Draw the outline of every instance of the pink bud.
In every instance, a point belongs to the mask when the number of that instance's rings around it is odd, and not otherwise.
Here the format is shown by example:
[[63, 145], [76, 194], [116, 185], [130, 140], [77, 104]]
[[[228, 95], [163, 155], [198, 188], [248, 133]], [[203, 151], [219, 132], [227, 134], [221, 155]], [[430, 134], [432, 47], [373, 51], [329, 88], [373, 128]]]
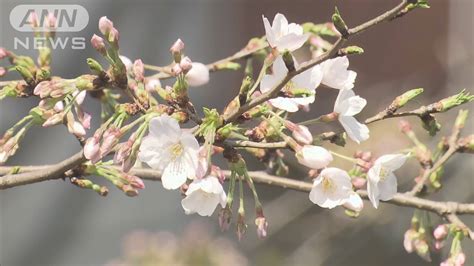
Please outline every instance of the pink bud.
[[353, 185], [356, 189], [362, 189], [366, 184], [367, 180], [364, 178], [358, 177], [354, 177], [351, 181]]
[[54, 106], [53, 109], [55, 112], [59, 112], [58, 113], [63, 111], [64, 109], [64, 103], [62, 101], [58, 101]]
[[104, 39], [95, 34], [94, 34], [91, 39], [91, 44], [95, 50], [97, 50], [100, 54], [105, 55], [106, 55], [106, 49]]
[[118, 49], [119, 35], [119, 33], [117, 29], [113, 27], [109, 33], [108, 40], [110, 43], [110, 44], [114, 46], [114, 48]]
[[239, 241], [241, 241], [245, 233], [246, 233], [247, 225], [245, 222], [245, 216], [239, 213], [237, 221], [237, 236]]
[[86, 142], [84, 148], [84, 156], [93, 163], [95, 163], [100, 160], [100, 152], [99, 137], [98, 135], [94, 135], [94, 136], [89, 138]]
[[56, 125], [62, 122], [64, 118], [64, 113], [56, 113], [47, 119], [42, 125], [44, 127], [48, 127]]
[[125, 66], [127, 70], [127, 71], [131, 69], [133, 65], [132, 61], [127, 57], [122, 55], [119, 56], [119, 57], [122, 62]]
[[435, 241], [435, 245], [434, 245], [436, 250], [440, 250], [442, 249], [444, 245], [444, 241]]
[[80, 122], [76, 121], [74, 121], [70, 130], [70, 134], [71, 133], [78, 137], [84, 137], [86, 134], [86, 132], [84, 128]]
[[8, 55], [8, 53], [6, 49], [2, 47], [0, 47], [0, 60], [1, 60], [7, 57]]
[[107, 36], [110, 31], [112, 30], [113, 26], [113, 22], [109, 20], [106, 16], [104, 16], [99, 19], [99, 29], [102, 34], [106, 36]]
[[181, 39], [177, 39], [173, 45], [171, 46], [170, 51], [171, 53], [176, 54], [180, 54], [184, 48], [184, 43]]
[[176, 64], [172, 67], [171, 71], [174, 76], [177, 76], [182, 73], [182, 69], [179, 64]]
[[404, 240], [403, 244], [405, 249], [408, 253], [412, 253], [415, 250], [414, 245], [414, 241], [417, 235], [417, 231], [413, 229], [410, 229], [406, 231], [404, 235]]
[[267, 235], [268, 223], [265, 217], [263, 216], [256, 218], [255, 223], [257, 227], [257, 235], [259, 239], [262, 239], [266, 237]]
[[100, 147], [100, 157], [103, 157], [107, 155], [114, 147], [118, 142], [121, 134], [121, 130], [115, 127], [111, 127], [105, 131], [103, 135], [103, 139], [102, 143]]
[[52, 28], [50, 29], [56, 28], [56, 24], [57, 20], [54, 14], [55, 13], [49, 12], [46, 18], [45, 25], [46, 25], [50, 28]]
[[433, 232], [433, 235], [436, 240], [443, 240], [447, 237], [449, 230], [448, 226], [445, 224], [440, 224], [442, 225], [438, 225]]
[[183, 72], [186, 73], [190, 70], [191, 70], [192, 66], [193, 66], [192, 63], [191, 59], [189, 57], [185, 57], [181, 60], [180, 65], [180, 66]]
[[91, 119], [91, 115], [88, 113], [81, 110], [83, 109], [78, 109], [78, 118], [80, 122], [85, 129], [89, 129], [90, 127]]
[[465, 264], [466, 258], [465, 254], [462, 252], [460, 252], [455, 256], [454, 261], [455, 266], [463, 266]]
[[6, 68], [2, 67], [0, 67], [0, 77], [4, 76], [7, 72]]
[[137, 59], [134, 63], [132, 68], [133, 70], [134, 76], [136, 81], [143, 82], [144, 80], [144, 65], [142, 61], [143, 60]]
[[161, 87], [161, 83], [159, 79], [155, 78], [148, 78], [150, 79], [146, 79], [145, 85], [145, 89], [149, 92], [151, 92], [155, 91], [156, 88], [160, 88]]
[[291, 132], [292, 130], [292, 135], [295, 139], [297, 141], [302, 144], [311, 144], [313, 141], [313, 137], [311, 133], [307, 127], [302, 125], [298, 125], [288, 120], [286, 120], [285, 125]]
[[51, 82], [49, 81], [43, 81], [36, 85], [36, 86], [34, 90], [34, 94], [40, 96], [40, 98], [44, 98], [48, 96], [52, 89], [51, 86]]
[[31, 14], [30, 12], [29, 21], [30, 25], [34, 28], [35, 28], [39, 27], [39, 23], [37, 14], [34, 10]]
[[133, 188], [138, 189], [143, 189], [145, 188], [145, 184], [144, 184], [143, 180], [136, 176], [132, 175], [125, 174], [125, 178], [130, 184]]

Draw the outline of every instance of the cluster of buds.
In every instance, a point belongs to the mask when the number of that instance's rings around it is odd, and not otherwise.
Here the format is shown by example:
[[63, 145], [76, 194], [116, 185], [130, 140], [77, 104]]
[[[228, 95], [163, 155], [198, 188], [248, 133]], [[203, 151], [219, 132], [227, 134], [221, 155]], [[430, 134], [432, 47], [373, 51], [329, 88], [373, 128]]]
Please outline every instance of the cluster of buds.
[[408, 253], [416, 252], [418, 256], [427, 261], [431, 261], [430, 250], [431, 235], [429, 234], [430, 230], [423, 226], [419, 219], [420, 219], [416, 214], [412, 219], [411, 224], [411, 228], [406, 231], [404, 235], [404, 240], [403, 244], [405, 249]]
[[144, 189], [145, 187], [143, 180], [138, 177], [124, 172], [112, 167], [99, 164], [94, 165], [88, 165], [84, 171], [84, 174], [91, 175], [97, 175], [102, 176], [108, 180], [112, 183], [119, 189], [123, 191], [127, 196], [133, 197], [138, 195], [138, 190]]
[[90, 128], [91, 120], [91, 115], [82, 109], [82, 105], [86, 96], [86, 91], [77, 89], [75, 80], [70, 80], [54, 79], [50, 81], [44, 81], [37, 85], [34, 91], [35, 94], [40, 96], [41, 100], [37, 108], [35, 108], [33, 112], [43, 119], [42, 126], [47, 127], [53, 126], [64, 122], [65, 120], [69, 132], [80, 139], [84, 138], [86, 134], [86, 130]]

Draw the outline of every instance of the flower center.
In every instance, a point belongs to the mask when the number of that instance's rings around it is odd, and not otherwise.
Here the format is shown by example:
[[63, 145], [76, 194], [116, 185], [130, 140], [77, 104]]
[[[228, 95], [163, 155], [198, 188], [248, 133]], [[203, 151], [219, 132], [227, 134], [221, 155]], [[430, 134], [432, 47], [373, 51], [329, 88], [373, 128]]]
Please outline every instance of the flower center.
[[324, 191], [330, 193], [335, 191], [337, 187], [337, 186], [330, 178], [326, 177], [323, 176], [322, 185]]
[[390, 172], [387, 168], [383, 167], [381, 167], [379, 175], [380, 179], [381, 181], [382, 179], [382, 181], [386, 179], [386, 178], [389, 174]]
[[184, 150], [184, 148], [181, 142], [179, 142], [177, 143], [172, 145], [169, 149], [170, 149], [171, 157], [173, 161], [177, 159], [177, 158], [181, 156]]

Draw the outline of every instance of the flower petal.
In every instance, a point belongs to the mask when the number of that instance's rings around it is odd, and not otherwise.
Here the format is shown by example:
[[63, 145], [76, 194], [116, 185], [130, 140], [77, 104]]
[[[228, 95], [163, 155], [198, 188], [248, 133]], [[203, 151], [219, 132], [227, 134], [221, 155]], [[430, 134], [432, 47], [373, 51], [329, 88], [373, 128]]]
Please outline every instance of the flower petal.
[[286, 50], [293, 51], [297, 50], [298, 49], [304, 45], [304, 43], [308, 40], [309, 36], [308, 34], [297, 35], [293, 33], [292, 33], [285, 35], [278, 39], [277, 42], [277, 47], [280, 52], [282, 52]]
[[166, 166], [163, 172], [162, 178], [161, 178], [163, 185], [164, 188], [169, 190], [173, 190], [178, 188], [185, 184], [188, 176], [188, 169], [186, 169], [186, 165], [179, 159], [177, 159]]
[[364, 124], [359, 123], [354, 117], [350, 116], [339, 116], [339, 118], [338, 119], [350, 138], [357, 143], [359, 143], [368, 139], [369, 137], [369, 131], [368, 127]]
[[378, 158], [375, 162], [375, 164], [380, 164], [384, 167], [391, 170], [392, 171], [394, 171], [398, 169], [406, 162], [407, 156], [404, 154], [387, 154], [389, 155], [384, 155]]
[[386, 176], [384, 180], [383, 180], [378, 183], [378, 187], [380, 192], [379, 197], [380, 200], [386, 201], [392, 199], [393, 197], [397, 192], [397, 180], [396, 176], [392, 173], [391, 173]]

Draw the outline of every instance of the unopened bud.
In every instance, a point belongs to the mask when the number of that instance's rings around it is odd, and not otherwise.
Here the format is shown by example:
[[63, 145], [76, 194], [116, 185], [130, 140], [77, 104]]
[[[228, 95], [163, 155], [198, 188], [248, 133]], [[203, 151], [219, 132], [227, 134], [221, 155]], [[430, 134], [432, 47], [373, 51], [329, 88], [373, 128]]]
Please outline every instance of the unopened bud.
[[182, 70], [185, 74], [189, 72], [192, 68], [192, 62], [190, 58], [188, 57], [183, 57], [185, 58], [181, 59], [180, 64], [179, 64]]
[[91, 44], [95, 50], [96, 50], [101, 54], [105, 56], [107, 52], [106, 53], [106, 49], [104, 39], [95, 34], [94, 34], [92, 38], [91, 39]]
[[143, 60], [137, 59], [134, 63], [132, 68], [133, 70], [134, 76], [136, 81], [137, 80], [139, 82], [143, 82], [144, 80], [144, 65], [142, 61]]
[[433, 232], [433, 235], [436, 240], [444, 240], [447, 236], [449, 232], [449, 230], [448, 225], [444, 224], [441, 224], [440, 226], [439, 224]]
[[113, 22], [109, 20], [106, 16], [104, 16], [99, 19], [99, 29], [101, 33], [105, 36], [107, 36], [112, 29], [113, 27]]
[[285, 125], [291, 132], [292, 130], [292, 135], [295, 140], [302, 144], [311, 144], [313, 141], [313, 137], [311, 133], [307, 127], [305, 126], [296, 124], [288, 120], [285, 121]]
[[342, 18], [336, 6], [335, 11], [335, 12], [332, 16], [332, 21], [336, 30], [340, 33], [342, 37], [347, 37], [348, 35], [348, 28], [346, 24]]
[[267, 234], [268, 227], [268, 223], [265, 217], [263, 216], [261, 216], [256, 218], [255, 223], [257, 227], [257, 235], [259, 239], [263, 239], [266, 238]]
[[173, 55], [175, 62], [180, 62], [180, 58], [185, 45], [184, 46], [184, 42], [180, 39], [177, 39], [173, 45], [171, 46], [170, 51]]
[[222, 232], [227, 231], [230, 227], [231, 221], [231, 217], [232, 213], [230, 209], [231, 208], [225, 208], [221, 209], [218, 216], [219, 224], [220, 227]]

